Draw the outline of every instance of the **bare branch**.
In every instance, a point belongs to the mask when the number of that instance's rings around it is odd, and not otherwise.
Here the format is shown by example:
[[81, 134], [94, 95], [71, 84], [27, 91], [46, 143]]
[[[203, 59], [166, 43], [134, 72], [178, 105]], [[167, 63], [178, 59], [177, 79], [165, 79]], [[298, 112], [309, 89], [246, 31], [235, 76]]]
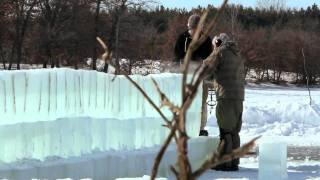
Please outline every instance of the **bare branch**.
[[175, 168], [173, 168], [175, 167], [171, 165], [170, 168], [171, 170], [175, 175], [177, 178], [179, 175], [179, 174]]
[[206, 60], [201, 64], [200, 69], [197, 74], [194, 74], [195, 77], [191, 78], [194, 79], [194, 82], [190, 82], [193, 84], [187, 86], [189, 93], [189, 94], [186, 98], [183, 103], [183, 107], [184, 109], [189, 108], [197, 94], [197, 93], [199, 86], [203, 80], [209, 73], [214, 71], [215, 65], [215, 64], [217, 61], [219, 50], [214, 50]]
[[[195, 34], [192, 38], [192, 40], [189, 46], [186, 54], [184, 58], [183, 64], [183, 68], [182, 75], [183, 73], [182, 86], [182, 100], [184, 100], [186, 95], [185, 91], [184, 87], [185, 88], [187, 76], [189, 66], [190, 62], [190, 61], [192, 57], [193, 52], [199, 47], [194, 45], [198, 42], [201, 31], [202, 28], [206, 18], [208, 14], [208, 10], [206, 10], [204, 14], [201, 17], [200, 21], [197, 26], [197, 28]], [[204, 41], [206, 39], [203, 39], [202, 43], [200, 40], [199, 44], [201, 45]]]
[[174, 124], [170, 132], [170, 133], [164, 143], [156, 157], [154, 163], [152, 170], [151, 180], [154, 180], [156, 177], [160, 163], [164, 154], [172, 139], [175, 135], [177, 128], [176, 124], [175, 126]]
[[212, 167], [214, 167], [218, 165], [229, 161], [233, 159], [245, 156], [255, 145], [256, 140], [260, 138], [262, 136], [259, 136], [253, 139], [249, 142], [241, 147], [233, 151], [230, 154], [224, 155], [221, 156], [221, 149], [220, 152], [216, 153], [214, 153], [212, 157], [204, 162], [201, 167], [192, 174], [194, 178], [198, 177], [208, 169]]
[[158, 84], [152, 77], [151, 79], [156, 89], [160, 96], [161, 100], [161, 107], [166, 106], [168, 106], [171, 111], [175, 114], [178, 114], [180, 110], [179, 107], [175, 106], [167, 97], [160, 89]]
[[160, 115], [163, 119], [168, 125], [171, 125], [171, 123], [165, 116], [162, 112], [151, 99], [141, 87], [134, 81], [132, 79], [129, 75], [125, 74], [124, 76], [138, 89], [151, 105]]
[[306, 76], [306, 80], [307, 80], [306, 84], [309, 94], [309, 101], [310, 107], [312, 105], [312, 101], [311, 94], [309, 86], [309, 76], [306, 65], [306, 60], [304, 52], [304, 51], [303, 47], [301, 50], [303, 58], [304, 64], [304, 69]]
[[184, 59], [183, 68], [183, 80], [182, 84], [183, 90], [182, 88], [183, 94], [183, 101], [185, 98], [185, 88], [184, 90], [186, 83], [187, 75], [189, 63], [193, 52], [194, 51], [202, 44], [213, 30], [219, 18], [223, 12], [227, 4], [228, 0], [224, 0], [223, 4], [222, 4], [214, 18], [209, 24], [208, 26], [202, 34], [200, 37], [201, 28], [203, 25], [208, 12], [208, 11], [205, 12], [203, 16], [202, 16], [198, 25], [197, 30], [195, 36], [191, 42], [189, 46], [186, 54]]
[[102, 41], [100, 37], [95, 38], [97, 39], [97, 40], [100, 44], [104, 50], [106, 52], [102, 55], [102, 59], [106, 62], [104, 63], [111, 64], [111, 62], [112, 52], [109, 52], [109, 49], [107, 45]]
[[[166, 123], [170, 126], [171, 126], [171, 123], [158, 107], [156, 105], [153, 101], [146, 93], [141, 87], [141, 86], [136, 83], [129, 75], [125, 74], [123, 75], [137, 88], [146, 99], [151, 105], [160, 115]], [[98, 37], [97, 38], [98, 42], [100, 43], [103, 48], [104, 48], [105, 52], [104, 54], [109, 54], [109, 51], [105, 51], [108, 50], [108, 49], [105, 43]], [[109, 62], [111, 60], [105, 59], [111, 57], [109, 56], [104, 56], [102, 57], [105, 62]]]

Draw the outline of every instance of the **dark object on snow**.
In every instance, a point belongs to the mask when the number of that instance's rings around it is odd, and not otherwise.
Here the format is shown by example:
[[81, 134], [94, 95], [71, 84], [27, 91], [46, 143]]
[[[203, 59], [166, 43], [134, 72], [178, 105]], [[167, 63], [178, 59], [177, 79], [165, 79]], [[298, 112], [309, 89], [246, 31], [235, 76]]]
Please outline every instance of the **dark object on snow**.
[[208, 136], [209, 135], [207, 130], [200, 130], [199, 136]]
[[[174, 52], [175, 54], [175, 61], [178, 62], [184, 59], [184, 57], [192, 40], [192, 38], [189, 32], [187, 31], [186, 31], [179, 35], [179, 36], [177, 39], [175, 46]], [[210, 37], [208, 37], [203, 43], [193, 54], [191, 60], [196, 61], [203, 60], [205, 59], [211, 54], [212, 50], [212, 45]]]
[[219, 165], [215, 166], [217, 167], [210, 168], [217, 171], [238, 171], [239, 169], [239, 168], [236, 164], [236, 166], [227, 167]]

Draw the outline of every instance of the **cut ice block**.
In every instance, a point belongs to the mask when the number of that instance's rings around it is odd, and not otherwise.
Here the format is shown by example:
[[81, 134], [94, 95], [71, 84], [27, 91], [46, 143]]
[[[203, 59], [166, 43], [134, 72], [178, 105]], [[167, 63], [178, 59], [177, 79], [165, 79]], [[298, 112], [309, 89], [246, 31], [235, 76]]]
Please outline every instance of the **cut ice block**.
[[280, 142], [264, 142], [259, 145], [259, 180], [282, 180], [287, 179], [287, 147], [286, 143]]

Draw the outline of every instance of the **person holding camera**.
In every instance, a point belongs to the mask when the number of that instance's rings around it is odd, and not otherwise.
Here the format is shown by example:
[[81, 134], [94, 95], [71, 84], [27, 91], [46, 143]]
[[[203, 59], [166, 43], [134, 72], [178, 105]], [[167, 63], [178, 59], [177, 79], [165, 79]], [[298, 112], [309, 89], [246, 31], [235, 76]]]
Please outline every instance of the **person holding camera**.
[[[244, 61], [239, 52], [239, 50], [235, 42], [231, 40], [226, 33], [222, 33], [218, 36], [214, 37], [213, 41], [214, 51], [204, 63], [206, 63], [212, 58], [211, 55], [216, 55], [217, 57], [214, 61], [209, 61], [213, 67], [214, 85], [217, 103], [216, 112], [217, 123], [219, 127], [220, 140], [224, 142], [220, 144], [222, 151], [222, 155], [231, 153], [234, 150], [240, 147], [240, 138], [239, 134], [242, 124], [242, 115], [243, 109], [245, 76], [244, 71]], [[215, 170], [228, 171], [238, 171], [239, 159], [235, 159], [231, 161], [214, 167]]]

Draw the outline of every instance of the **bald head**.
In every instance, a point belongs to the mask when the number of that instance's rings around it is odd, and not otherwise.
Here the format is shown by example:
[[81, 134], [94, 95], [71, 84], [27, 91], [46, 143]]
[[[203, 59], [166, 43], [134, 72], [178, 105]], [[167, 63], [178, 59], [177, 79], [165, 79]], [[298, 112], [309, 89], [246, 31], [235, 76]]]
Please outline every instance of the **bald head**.
[[194, 14], [190, 16], [188, 20], [188, 28], [189, 30], [193, 30], [196, 29], [198, 24], [200, 20], [200, 16], [196, 14]]

